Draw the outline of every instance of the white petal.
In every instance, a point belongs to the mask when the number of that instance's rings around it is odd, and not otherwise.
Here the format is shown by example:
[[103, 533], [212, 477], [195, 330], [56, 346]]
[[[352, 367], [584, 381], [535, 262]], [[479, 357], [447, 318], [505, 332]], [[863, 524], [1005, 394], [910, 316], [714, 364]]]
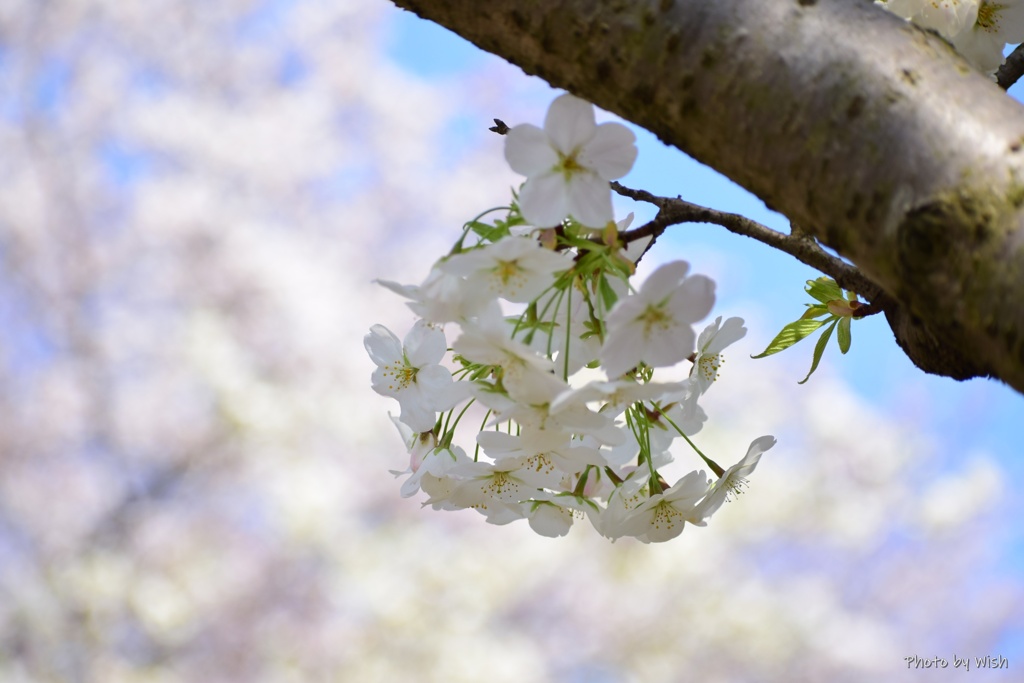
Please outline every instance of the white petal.
[[411, 365], [418, 368], [439, 362], [445, 354], [447, 346], [444, 334], [440, 329], [432, 327], [420, 320], [405, 337], [404, 344], [405, 351]]
[[682, 325], [674, 327], [670, 330], [652, 334], [646, 341], [640, 354], [643, 361], [653, 367], [667, 367], [675, 364], [687, 357], [694, 351], [695, 334], [689, 326]]
[[539, 128], [531, 124], [521, 124], [510, 129], [506, 135], [504, 152], [506, 160], [514, 172], [530, 177], [551, 169], [557, 165], [559, 160], [557, 152], [552, 148], [545, 133]]
[[520, 191], [519, 198], [519, 208], [525, 220], [531, 224], [543, 227], [550, 227], [557, 226], [569, 213], [569, 204], [567, 186], [563, 176], [557, 173], [547, 173], [542, 175], [534, 176], [527, 180]]
[[417, 298], [420, 288], [418, 285], [405, 285], [392, 281], [377, 279], [372, 282], [380, 285], [401, 296], [412, 299]]
[[576, 173], [571, 176], [568, 185], [568, 212], [578, 221], [585, 226], [598, 229], [603, 229], [607, 223], [613, 219], [611, 192], [608, 182], [591, 173]]
[[528, 520], [532, 529], [540, 535], [551, 538], [565, 536], [568, 532], [573, 522], [573, 517], [570, 511], [553, 504], [541, 504], [529, 516]]
[[484, 431], [477, 434], [476, 438], [477, 442], [487, 455], [493, 458], [497, 458], [514, 454], [520, 450], [522, 445], [520, 437], [502, 432], [492, 431]]
[[1004, 62], [1003, 51], [1004, 42], [994, 35], [982, 30], [975, 30], [973, 26], [966, 29], [951, 40], [957, 52], [961, 55], [977, 69], [984, 73], [992, 73]]
[[721, 326], [722, 317], [718, 316], [714, 322], [704, 328], [697, 338], [697, 349], [703, 352], [714, 353], [708, 350], [708, 346], [718, 333]]
[[401, 414], [399, 419], [417, 433], [429, 431], [433, 428], [436, 422], [436, 413], [422, 402], [411, 396], [404, 396], [399, 400], [401, 408]]
[[550, 106], [545, 119], [544, 131], [553, 146], [564, 155], [569, 155], [592, 138], [597, 127], [595, 121], [593, 105], [570, 94], [565, 94], [555, 99]]
[[740, 462], [737, 471], [742, 470], [742, 474], [746, 474], [753, 472], [762, 454], [773, 447], [777, 442], [774, 436], [767, 435], [755, 439], [750, 445], [747, 453]]
[[612, 180], [620, 178], [630, 171], [636, 159], [638, 152], [635, 142], [635, 134], [627, 127], [619, 123], [609, 122], [598, 126], [593, 137], [584, 145], [576, 159], [582, 166], [592, 169], [604, 180]]
[[711, 483], [707, 478], [703, 471], [692, 471], [676, 482], [665, 494], [665, 499], [676, 502], [681, 505], [688, 504], [694, 504], [706, 494]]
[[385, 327], [379, 324], [372, 326], [370, 332], [364, 338], [364, 346], [375, 364], [382, 366], [399, 361], [403, 358], [402, 346], [397, 337]]
[[1024, 3], [1018, 2], [1008, 2], [1004, 0], [1002, 8], [999, 13], [999, 38], [1007, 43], [1014, 44], [1024, 41]]
[[416, 382], [425, 396], [429, 397], [431, 405], [434, 405], [434, 398], [443, 395], [452, 383], [452, 375], [448, 369], [436, 364], [425, 366], [418, 371], [416, 375]]
[[706, 346], [701, 346], [705, 353], [711, 354], [715, 354], [720, 352], [728, 346], [743, 338], [747, 332], [742, 318], [736, 317], [729, 317]]
[[624, 329], [610, 331], [599, 353], [601, 364], [610, 379], [615, 379], [634, 366], [639, 362], [638, 347], [635, 336], [626, 328]]
[[658, 268], [646, 279], [641, 288], [641, 293], [645, 301], [650, 302], [660, 301], [676, 289], [689, 271], [689, 264], [685, 261], [674, 261], [663, 264]]
[[673, 296], [670, 307], [676, 320], [692, 323], [700, 320], [708, 315], [715, 302], [715, 282], [704, 275], [696, 275], [686, 279]]

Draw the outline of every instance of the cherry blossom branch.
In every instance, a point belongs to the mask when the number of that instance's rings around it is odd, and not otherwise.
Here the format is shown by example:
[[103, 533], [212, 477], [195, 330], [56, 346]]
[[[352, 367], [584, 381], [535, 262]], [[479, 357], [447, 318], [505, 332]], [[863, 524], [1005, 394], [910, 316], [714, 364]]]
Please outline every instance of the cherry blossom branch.
[[1024, 73], [1024, 44], [1021, 44], [1007, 57], [996, 73], [997, 84], [1002, 88], [1006, 90], [1018, 81]]
[[720, 211], [688, 202], [679, 198], [660, 197], [643, 190], [628, 188], [617, 182], [611, 182], [612, 189], [621, 195], [655, 205], [658, 209], [657, 215], [647, 224], [621, 234], [620, 238], [625, 244], [647, 236], [653, 237], [651, 244], [670, 226], [688, 222], [709, 223], [719, 225], [736, 234], [749, 237], [788, 254], [831, 277], [844, 289], [856, 292], [872, 303], [859, 309], [857, 318], [881, 312], [893, 302], [880, 287], [862, 274], [856, 267], [826, 252], [814, 238], [793, 225], [791, 234], [782, 233], [741, 215]]

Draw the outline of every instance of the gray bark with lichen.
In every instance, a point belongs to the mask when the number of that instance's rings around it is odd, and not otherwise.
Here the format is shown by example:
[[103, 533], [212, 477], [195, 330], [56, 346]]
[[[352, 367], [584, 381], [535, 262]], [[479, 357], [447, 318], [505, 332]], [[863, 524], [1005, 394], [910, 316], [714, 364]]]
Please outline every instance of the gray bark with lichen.
[[972, 71], [945, 42], [861, 0], [489, 0], [485, 12], [473, 0], [394, 0], [398, 5], [449, 28], [484, 49], [649, 130], [665, 141], [736, 181], [854, 263], [887, 293], [886, 315], [901, 346], [922, 370], [959, 379], [982, 375], [994, 376], [1024, 392], [1024, 110], [993, 83]]

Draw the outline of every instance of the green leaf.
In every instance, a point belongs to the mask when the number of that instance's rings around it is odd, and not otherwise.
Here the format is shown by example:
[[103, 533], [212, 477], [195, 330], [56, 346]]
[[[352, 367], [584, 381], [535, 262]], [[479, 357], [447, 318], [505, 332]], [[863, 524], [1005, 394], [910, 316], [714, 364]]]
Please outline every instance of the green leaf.
[[608, 281], [608, 279], [602, 275], [599, 279], [599, 291], [606, 311], [610, 311], [617, 301], [618, 296]]
[[842, 317], [838, 325], [837, 337], [840, 350], [842, 354], [846, 354], [850, 348], [852, 339], [851, 336], [851, 322], [852, 318], [848, 317]]
[[824, 320], [799, 320], [786, 325], [761, 354], [752, 356], [752, 358], [761, 358], [782, 351], [803, 339], [826, 323], [829, 319]]
[[496, 227], [479, 221], [471, 221], [468, 225], [472, 231], [488, 242], [496, 242], [502, 237], [508, 234], [507, 228]]
[[812, 365], [806, 377], [797, 384], [802, 384], [806, 382], [817, 368], [826, 346], [829, 339], [839, 320], [835, 319], [825, 330], [820, 337], [815, 347]]
[[822, 303], [825, 304], [832, 300], [844, 298], [842, 290], [832, 278], [821, 277], [814, 280], [807, 281], [807, 286], [805, 290], [810, 296]]
[[829, 313], [828, 307], [826, 305], [816, 304], [807, 304], [808, 308], [801, 317], [800, 320], [812, 319]]

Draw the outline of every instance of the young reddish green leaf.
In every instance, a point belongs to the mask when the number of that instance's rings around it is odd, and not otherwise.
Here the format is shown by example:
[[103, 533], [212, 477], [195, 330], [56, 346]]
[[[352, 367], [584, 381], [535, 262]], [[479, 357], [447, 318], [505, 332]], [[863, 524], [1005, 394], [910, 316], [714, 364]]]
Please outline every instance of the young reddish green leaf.
[[856, 310], [854, 303], [845, 299], [836, 299], [827, 303], [827, 308], [829, 312], [838, 317], [852, 317]]
[[831, 334], [835, 328], [839, 319], [833, 319], [833, 321], [822, 333], [817, 343], [815, 348], [811, 367], [806, 377], [797, 384], [802, 384], [806, 382], [817, 368]]
[[752, 356], [752, 358], [761, 358], [782, 351], [798, 342], [828, 322], [830, 320], [805, 320], [801, 319], [786, 325], [761, 354]]
[[837, 336], [839, 347], [842, 354], [846, 354], [850, 348], [852, 339], [851, 336], [851, 317], [842, 317], [838, 325]]
[[843, 298], [843, 294], [842, 290], [832, 278], [821, 277], [814, 280], [808, 280], [805, 290], [809, 295], [823, 304], [828, 304], [829, 301]]

